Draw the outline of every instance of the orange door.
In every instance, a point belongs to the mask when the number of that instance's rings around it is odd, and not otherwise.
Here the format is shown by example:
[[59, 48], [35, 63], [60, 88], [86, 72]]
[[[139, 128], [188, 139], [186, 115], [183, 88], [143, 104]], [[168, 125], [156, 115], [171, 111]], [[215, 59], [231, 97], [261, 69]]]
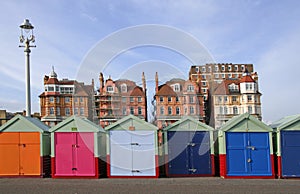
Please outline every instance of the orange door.
[[11, 133], [0, 133], [0, 174], [1, 176], [14, 175], [19, 175], [19, 162], [20, 164], [19, 155], [19, 133], [17, 132], [13, 132]]
[[19, 175], [41, 175], [40, 152], [40, 134], [37, 132], [7, 132], [5, 133], [0, 133], [0, 176]]
[[37, 132], [22, 132], [24, 133], [20, 133], [20, 148], [19, 146], [20, 152], [20, 175], [39, 175], [41, 174], [40, 151], [40, 134]]

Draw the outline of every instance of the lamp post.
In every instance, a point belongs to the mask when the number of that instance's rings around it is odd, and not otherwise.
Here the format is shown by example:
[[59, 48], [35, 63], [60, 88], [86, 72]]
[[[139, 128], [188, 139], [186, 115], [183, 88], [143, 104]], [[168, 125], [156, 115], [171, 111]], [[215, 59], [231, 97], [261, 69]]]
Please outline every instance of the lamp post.
[[34, 26], [32, 25], [31, 24], [28, 19], [25, 19], [23, 23], [19, 26], [21, 30], [20, 41], [21, 44], [23, 44], [18, 46], [20, 47], [24, 47], [25, 56], [26, 70], [26, 116], [30, 117], [31, 115], [31, 103], [30, 84], [30, 51], [31, 53], [30, 47], [36, 47], [35, 45], [31, 45], [30, 42], [34, 43], [35, 42], [35, 38], [33, 34], [33, 32]]

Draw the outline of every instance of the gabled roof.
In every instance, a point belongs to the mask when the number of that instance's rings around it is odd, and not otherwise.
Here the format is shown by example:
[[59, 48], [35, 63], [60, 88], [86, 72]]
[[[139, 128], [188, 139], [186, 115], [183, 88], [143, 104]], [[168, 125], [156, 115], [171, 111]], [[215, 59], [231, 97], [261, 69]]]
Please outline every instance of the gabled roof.
[[170, 131], [174, 130], [179, 131], [213, 131], [215, 130], [211, 127], [189, 116], [186, 116], [172, 124], [163, 129], [163, 131]]
[[226, 131], [245, 132], [272, 132], [273, 130], [272, 128], [260, 121], [255, 117], [249, 114], [250, 113], [245, 113], [240, 115], [239, 115], [232, 118], [223, 125], [220, 129], [220, 131]]
[[50, 127], [46, 125], [42, 122], [36, 118], [29, 117], [25, 117], [21, 115], [18, 114], [0, 127], [0, 132], [8, 131], [23, 132], [33, 132], [35, 131], [43, 133], [44, 132], [48, 132], [49, 128]]
[[92, 122], [85, 118], [79, 117], [74, 115], [69, 117], [65, 120], [52, 127], [49, 131], [51, 132], [60, 131], [58, 130], [67, 131], [71, 131], [71, 128], [76, 128], [76, 131], [81, 132], [105, 132], [101, 127]]
[[129, 115], [111, 124], [106, 127], [105, 128], [106, 131], [111, 130], [129, 130], [129, 127], [134, 126], [135, 128], [135, 130], [155, 130], [155, 132], [158, 128], [155, 126], [149, 123], [144, 120], [137, 117], [133, 115]]
[[217, 87], [214, 92], [214, 95], [229, 95], [229, 94], [238, 92], [240, 91], [237, 91], [233, 92], [229, 90], [229, 85], [233, 84], [233, 83], [239, 86], [240, 81], [237, 79], [227, 79], [223, 81], [217, 86]]
[[159, 85], [159, 89], [157, 93], [155, 94], [158, 96], [177, 96], [177, 95], [169, 85], [165, 84], [164, 84], [160, 86]]
[[255, 82], [255, 80], [250, 76], [252, 75], [245, 75], [247, 76], [243, 76], [240, 80], [241, 83], [248, 82]]
[[300, 130], [300, 114], [296, 114], [298, 115], [293, 115], [284, 117], [274, 122], [270, 125], [273, 129], [282, 130]]
[[137, 86], [132, 90], [132, 91], [130, 95], [131, 96], [144, 96], [145, 95], [141, 87]]

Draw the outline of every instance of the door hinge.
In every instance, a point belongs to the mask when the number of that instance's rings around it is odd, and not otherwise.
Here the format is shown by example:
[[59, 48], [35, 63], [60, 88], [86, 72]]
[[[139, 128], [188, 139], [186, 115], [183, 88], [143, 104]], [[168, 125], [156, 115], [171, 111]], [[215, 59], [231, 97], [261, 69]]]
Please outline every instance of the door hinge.
[[138, 173], [141, 171], [137, 170], [132, 170], [133, 174], [134, 172]]

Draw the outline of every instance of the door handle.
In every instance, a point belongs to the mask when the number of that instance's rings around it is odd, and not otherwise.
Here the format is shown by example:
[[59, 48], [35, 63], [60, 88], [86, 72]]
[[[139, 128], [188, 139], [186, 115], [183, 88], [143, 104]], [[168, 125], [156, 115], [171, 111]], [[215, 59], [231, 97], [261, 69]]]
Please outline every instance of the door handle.
[[247, 146], [246, 148], [248, 149], [255, 150], [255, 147], [253, 146]]
[[73, 171], [77, 170], [77, 168], [72, 168], [72, 172]]
[[71, 146], [75, 148], [80, 147], [78, 145], [74, 144]]
[[246, 161], [249, 163], [253, 162], [252, 161], [250, 158]]
[[131, 143], [131, 145], [139, 145], [139, 143]]
[[191, 168], [193, 169], [189, 169], [189, 171], [194, 172], [196, 172], [197, 169]]
[[136, 172], [139, 173], [141, 171], [137, 170], [132, 170], [132, 172]]
[[195, 143], [188, 143], [189, 146], [194, 147], [195, 145]]

